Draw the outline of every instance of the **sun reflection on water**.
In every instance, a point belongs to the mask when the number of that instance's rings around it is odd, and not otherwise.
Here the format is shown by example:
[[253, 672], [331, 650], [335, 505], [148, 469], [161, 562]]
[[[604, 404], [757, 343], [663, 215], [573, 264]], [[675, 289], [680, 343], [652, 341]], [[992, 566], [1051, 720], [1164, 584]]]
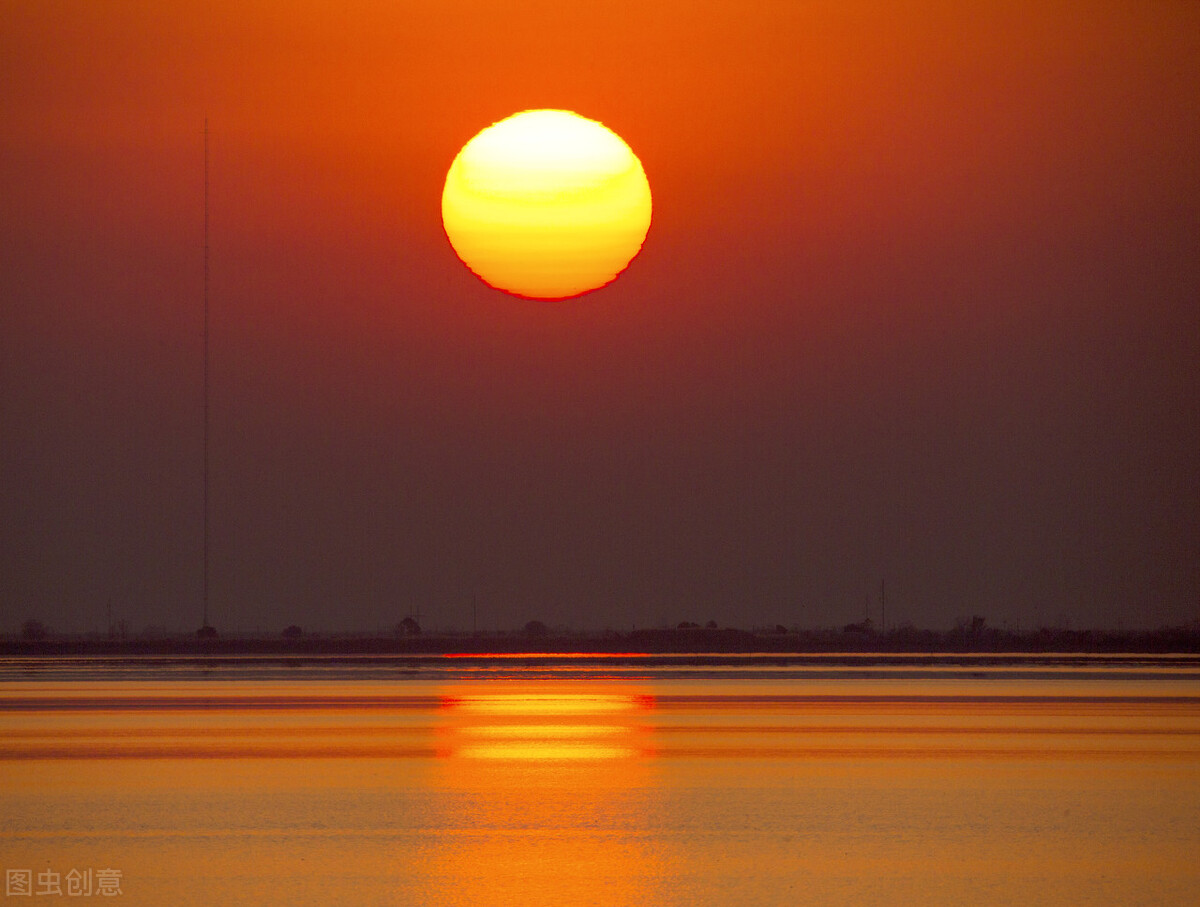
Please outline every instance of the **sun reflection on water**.
[[482, 691], [443, 697], [440, 708], [447, 721], [441, 728], [443, 745], [438, 749], [439, 756], [514, 760], [617, 759], [651, 754], [647, 731], [638, 719], [655, 705], [651, 696], [629, 692], [522, 691], [497, 693]]
[[662, 808], [655, 783], [659, 769], [652, 744], [656, 699], [631, 683], [524, 682], [448, 686], [438, 708], [437, 759], [432, 760], [430, 783], [445, 811], [434, 820], [449, 828], [427, 866], [429, 884], [445, 905], [481, 905], [532, 902], [631, 905], [663, 902], [665, 881], [676, 871], [677, 858], [668, 842], [647, 832]]

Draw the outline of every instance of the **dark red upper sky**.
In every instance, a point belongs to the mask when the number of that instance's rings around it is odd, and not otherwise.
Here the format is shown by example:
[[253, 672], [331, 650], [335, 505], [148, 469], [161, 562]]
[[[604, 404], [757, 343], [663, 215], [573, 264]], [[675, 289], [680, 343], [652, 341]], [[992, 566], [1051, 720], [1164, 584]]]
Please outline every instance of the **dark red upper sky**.
[[[211, 127], [212, 620], [219, 628], [382, 628], [420, 607], [426, 625], [470, 627], [473, 594], [483, 627], [512, 627], [533, 618], [595, 628], [715, 619], [723, 623], [827, 625], [856, 620], [887, 578], [889, 620], [941, 627], [976, 613], [998, 623], [1151, 626], [1197, 619], [1200, 595], [1200, 4], [1176, 3], [595, 3], [375, 2], [77, 3], [5, 3], [0, 45], [0, 198], [0, 630], [37, 617], [57, 629], [101, 629], [107, 603], [133, 626], [195, 627], [201, 603], [203, 120]], [[654, 221], [643, 253], [614, 285], [572, 303], [521, 301], [486, 288], [457, 261], [439, 225], [441, 181], [460, 146], [487, 124], [530, 107], [570, 108], [613, 127], [642, 159], [655, 197]]]

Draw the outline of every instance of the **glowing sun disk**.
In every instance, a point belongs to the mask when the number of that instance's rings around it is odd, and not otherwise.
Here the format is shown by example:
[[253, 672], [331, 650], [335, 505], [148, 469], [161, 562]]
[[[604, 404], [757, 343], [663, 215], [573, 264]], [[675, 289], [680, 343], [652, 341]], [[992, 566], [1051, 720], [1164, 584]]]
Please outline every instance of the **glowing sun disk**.
[[520, 296], [548, 299], [568, 298], [611, 283], [639, 252], [651, 222], [651, 195], [641, 163], [622, 139], [601, 124], [565, 110], [534, 110], [518, 113], [483, 130], [462, 148], [448, 172], [442, 198], [443, 225], [455, 252], [469, 268], [489, 285]]

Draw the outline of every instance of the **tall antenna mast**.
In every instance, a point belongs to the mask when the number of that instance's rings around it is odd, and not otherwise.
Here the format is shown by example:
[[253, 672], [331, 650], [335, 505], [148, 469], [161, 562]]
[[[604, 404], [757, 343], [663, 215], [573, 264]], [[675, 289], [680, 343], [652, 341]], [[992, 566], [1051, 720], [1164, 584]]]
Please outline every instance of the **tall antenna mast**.
[[203, 616], [202, 629], [206, 631], [209, 626], [208, 610], [209, 600], [209, 141], [208, 120], [206, 116], [204, 123], [204, 335], [203, 354], [204, 358], [203, 379], [203, 571]]

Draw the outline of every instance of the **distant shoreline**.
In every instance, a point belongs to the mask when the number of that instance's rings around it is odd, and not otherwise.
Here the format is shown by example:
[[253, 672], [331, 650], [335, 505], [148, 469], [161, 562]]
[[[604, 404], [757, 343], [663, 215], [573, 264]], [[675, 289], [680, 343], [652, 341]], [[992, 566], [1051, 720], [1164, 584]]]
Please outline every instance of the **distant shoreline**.
[[0, 638], [0, 657], [198, 656], [476, 656], [578, 656], [693, 655], [700, 652], [727, 655], [853, 655], [1020, 654], [1200, 654], [1200, 625], [1149, 631], [1038, 630], [1024, 633], [988, 628], [975, 632], [959, 630], [942, 632], [903, 628], [886, 632], [835, 630], [777, 632], [752, 632], [730, 628], [648, 629], [620, 633], [474, 634], [424, 634], [395, 637], [360, 635], [309, 634], [296, 637], [264, 636], [125, 638], [52, 637], [43, 639]]

